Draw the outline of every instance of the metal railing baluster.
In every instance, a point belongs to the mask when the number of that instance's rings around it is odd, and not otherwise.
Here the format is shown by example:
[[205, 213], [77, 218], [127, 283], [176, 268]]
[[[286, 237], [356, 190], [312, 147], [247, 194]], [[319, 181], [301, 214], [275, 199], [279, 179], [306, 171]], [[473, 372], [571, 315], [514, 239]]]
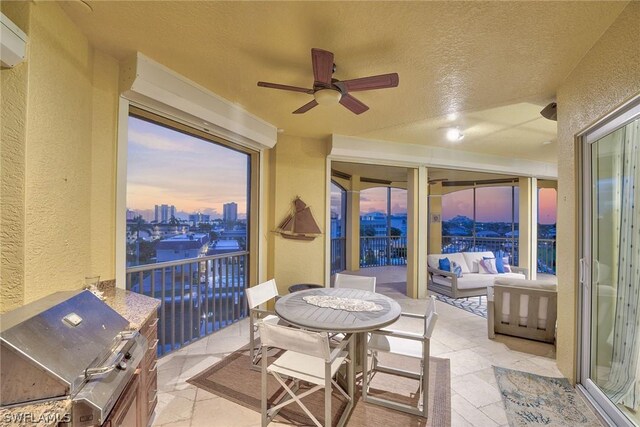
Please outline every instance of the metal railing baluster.
[[175, 270], [176, 266], [173, 266], [172, 269], [171, 293], [171, 350], [175, 350], [175, 322], [176, 318], [175, 313]]

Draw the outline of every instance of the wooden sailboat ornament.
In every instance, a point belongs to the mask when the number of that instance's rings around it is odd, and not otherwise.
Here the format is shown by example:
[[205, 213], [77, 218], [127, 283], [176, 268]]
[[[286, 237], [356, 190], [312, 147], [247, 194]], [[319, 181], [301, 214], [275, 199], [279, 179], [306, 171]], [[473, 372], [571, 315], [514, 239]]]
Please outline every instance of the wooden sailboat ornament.
[[297, 196], [293, 203], [293, 207], [292, 211], [280, 224], [275, 231], [285, 238], [299, 240], [312, 240], [322, 233], [313, 217], [310, 208]]

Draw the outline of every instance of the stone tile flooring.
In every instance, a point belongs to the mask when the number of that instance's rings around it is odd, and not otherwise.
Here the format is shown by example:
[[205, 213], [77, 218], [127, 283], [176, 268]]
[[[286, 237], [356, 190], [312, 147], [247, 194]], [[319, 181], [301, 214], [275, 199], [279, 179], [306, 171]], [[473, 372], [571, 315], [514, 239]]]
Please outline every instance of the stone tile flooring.
[[[495, 341], [487, 339], [487, 320], [441, 302], [437, 302], [437, 309], [440, 316], [431, 342], [431, 355], [451, 360], [452, 427], [475, 426], [498, 426], [507, 425], [507, 420], [492, 368], [496, 365], [548, 376], [562, 376], [556, 367], [554, 346], [547, 344], [501, 336]], [[248, 343], [248, 320], [244, 320], [160, 359], [158, 371], [159, 391], [154, 426], [229, 427], [260, 426], [260, 414], [188, 384], [186, 380]], [[380, 286], [379, 290], [398, 300], [405, 311], [417, 313], [424, 312], [425, 301], [408, 299], [400, 291]], [[413, 319], [401, 320], [402, 327], [408, 330], [415, 330], [420, 327]]]

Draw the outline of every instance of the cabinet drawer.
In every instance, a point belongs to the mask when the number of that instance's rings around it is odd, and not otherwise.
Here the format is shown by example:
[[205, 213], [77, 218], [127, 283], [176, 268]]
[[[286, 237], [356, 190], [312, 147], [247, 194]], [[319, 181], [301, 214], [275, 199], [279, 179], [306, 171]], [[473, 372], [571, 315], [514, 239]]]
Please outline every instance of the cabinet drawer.
[[157, 359], [157, 352], [158, 340], [154, 339], [148, 342], [148, 348], [142, 361], [142, 369], [149, 369], [153, 367], [153, 365]]
[[157, 403], [157, 376], [154, 370], [149, 379], [149, 383], [147, 387], [147, 390], [145, 395], [147, 400], [147, 416], [150, 418], [154, 410]]
[[153, 316], [147, 320], [142, 326], [140, 329], [140, 333], [148, 339], [149, 339], [150, 333], [154, 332], [155, 331], [157, 336], [157, 327], [159, 320], [158, 316]]

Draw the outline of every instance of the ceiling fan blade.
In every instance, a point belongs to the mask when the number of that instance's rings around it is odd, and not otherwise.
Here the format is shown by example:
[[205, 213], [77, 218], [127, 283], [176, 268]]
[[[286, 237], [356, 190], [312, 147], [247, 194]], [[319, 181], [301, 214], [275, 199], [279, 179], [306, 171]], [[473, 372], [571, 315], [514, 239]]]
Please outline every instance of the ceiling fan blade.
[[348, 109], [354, 113], [359, 115], [370, 108], [360, 101], [348, 94], [344, 94], [341, 98], [339, 102]]
[[312, 54], [312, 64], [315, 83], [318, 83], [327, 87], [331, 87], [331, 79], [333, 72], [334, 57], [333, 53], [322, 49], [312, 48], [311, 52]]
[[292, 86], [273, 83], [259, 81], [257, 84], [258, 86], [263, 87], [283, 90], [299, 92], [310, 94], [313, 94], [313, 89], [310, 89]]
[[293, 114], [300, 114], [304, 113], [318, 105], [317, 101], [315, 99], [313, 100], [294, 111], [293, 110]]
[[369, 90], [386, 88], [397, 87], [399, 83], [399, 77], [397, 73], [391, 73], [389, 74], [379, 75], [343, 81], [339, 82], [346, 88], [348, 92], [362, 91]]

